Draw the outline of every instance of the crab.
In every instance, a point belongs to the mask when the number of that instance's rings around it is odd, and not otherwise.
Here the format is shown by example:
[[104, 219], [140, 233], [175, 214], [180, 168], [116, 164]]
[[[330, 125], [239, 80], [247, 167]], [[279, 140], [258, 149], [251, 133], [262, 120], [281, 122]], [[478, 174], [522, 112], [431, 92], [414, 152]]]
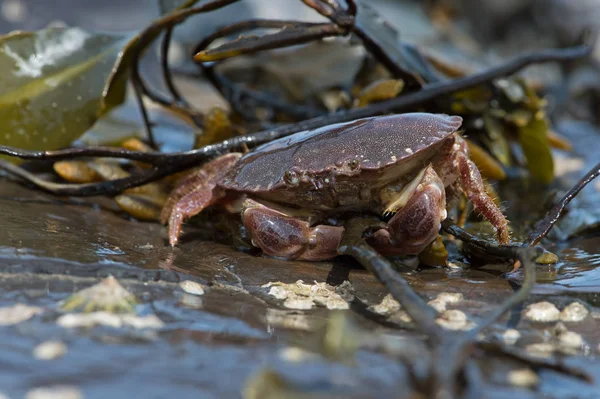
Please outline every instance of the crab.
[[246, 154], [229, 153], [213, 160], [180, 181], [170, 195], [161, 213], [161, 222], [167, 225], [171, 247], [177, 244], [184, 221], [212, 205], [219, 205], [231, 212], [240, 212], [243, 224], [253, 244], [268, 255], [281, 258], [316, 261], [329, 259], [338, 255], [338, 249], [344, 229], [340, 222], [347, 215], [353, 213], [394, 215], [369, 237], [369, 243], [384, 255], [416, 255], [427, 247], [438, 235], [442, 221], [447, 217], [447, 199], [462, 191], [480, 214], [496, 228], [498, 243], [507, 244], [510, 240], [507, 220], [485, 189], [479, 170], [469, 157], [466, 143], [459, 133], [462, 117], [427, 113], [409, 113], [368, 118], [327, 126], [311, 131], [302, 132], [267, 143]]

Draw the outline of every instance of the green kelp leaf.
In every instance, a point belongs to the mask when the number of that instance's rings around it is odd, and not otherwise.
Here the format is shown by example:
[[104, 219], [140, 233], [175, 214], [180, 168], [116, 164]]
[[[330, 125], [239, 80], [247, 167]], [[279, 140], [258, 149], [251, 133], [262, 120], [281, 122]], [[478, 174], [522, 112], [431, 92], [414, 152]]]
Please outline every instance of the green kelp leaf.
[[166, 14], [173, 11], [182, 9], [190, 7], [194, 5], [199, 0], [158, 0], [159, 7], [161, 14]]
[[[29, 149], [54, 149], [67, 146], [93, 125], [98, 116], [105, 82], [122, 49], [128, 41], [128, 37], [122, 35], [89, 33], [79, 28], [49, 28], [34, 32], [16, 32], [0, 37], [0, 68], [2, 72], [0, 90], [0, 144]], [[108, 109], [123, 102], [126, 87], [117, 84], [114, 92], [120, 92], [119, 99], [112, 102]]]
[[527, 161], [528, 168], [531, 174], [543, 183], [548, 184], [553, 180], [554, 172], [553, 159], [549, 141], [547, 135], [549, 128], [549, 124], [543, 113], [538, 112], [530, 123], [518, 129], [518, 139]]
[[505, 166], [511, 166], [511, 158], [510, 147], [506, 136], [505, 127], [502, 121], [497, 119], [488, 112], [485, 112], [482, 117], [486, 134], [481, 136], [482, 141], [490, 152], [493, 155]]

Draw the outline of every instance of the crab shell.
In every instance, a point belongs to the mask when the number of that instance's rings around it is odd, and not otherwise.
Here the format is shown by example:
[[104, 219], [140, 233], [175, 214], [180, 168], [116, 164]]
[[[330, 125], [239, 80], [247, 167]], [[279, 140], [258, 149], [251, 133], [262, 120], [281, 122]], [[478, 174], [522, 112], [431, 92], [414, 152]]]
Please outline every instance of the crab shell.
[[404, 176], [413, 176], [435, 159], [446, 142], [452, 142], [454, 133], [461, 127], [462, 117], [425, 113], [410, 113], [389, 116], [366, 118], [299, 133], [267, 143], [242, 157], [223, 177], [218, 184], [222, 188], [248, 194], [268, 200], [315, 209], [330, 209], [343, 207], [354, 208], [360, 203], [365, 206], [372, 200], [366, 191], [383, 187], [400, 179]]

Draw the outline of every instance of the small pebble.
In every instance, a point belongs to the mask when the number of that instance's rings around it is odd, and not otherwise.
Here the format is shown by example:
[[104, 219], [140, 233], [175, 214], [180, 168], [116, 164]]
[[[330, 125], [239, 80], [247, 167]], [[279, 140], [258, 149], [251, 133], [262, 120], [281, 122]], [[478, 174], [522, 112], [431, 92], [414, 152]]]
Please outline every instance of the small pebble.
[[270, 288], [269, 293], [269, 294], [277, 299], [285, 299], [289, 296], [289, 292], [285, 287], [279, 286], [274, 286]]
[[546, 301], [542, 301], [534, 304], [529, 305], [524, 312], [524, 317], [532, 321], [539, 322], [553, 322], [559, 320], [560, 312], [555, 305], [551, 303]]
[[400, 310], [390, 315], [387, 320], [390, 322], [402, 324], [407, 324], [412, 323], [412, 319], [411, 318], [406, 311], [402, 310]]
[[305, 310], [311, 309], [314, 305], [314, 301], [310, 298], [306, 297], [305, 298], [297, 297], [291, 297], [284, 300], [283, 306], [290, 309]]
[[164, 324], [156, 315], [140, 316], [127, 314], [123, 315], [99, 311], [90, 313], [78, 314], [67, 314], [60, 316], [57, 320], [57, 324], [65, 328], [93, 327], [97, 325], [101, 325], [116, 328], [127, 327], [132, 327], [137, 329], [148, 328], [161, 328]]
[[135, 311], [136, 297], [126, 289], [112, 276], [108, 276], [96, 284], [76, 292], [70, 296], [62, 303], [61, 308], [64, 311], [80, 311], [87, 312], [102, 311], [114, 313], [132, 313]]
[[368, 309], [373, 312], [382, 315], [388, 315], [400, 310], [400, 304], [393, 298], [391, 294], [387, 294], [378, 305], [371, 305]]
[[36, 346], [33, 350], [33, 356], [38, 359], [43, 360], [53, 360], [59, 358], [63, 356], [67, 353], [68, 348], [63, 342], [59, 341], [46, 341]]
[[509, 329], [505, 331], [504, 332], [502, 336], [502, 340], [507, 344], [513, 345], [519, 340], [521, 335], [519, 331], [515, 329]]
[[428, 302], [428, 305], [432, 307], [439, 312], [444, 312], [447, 308], [447, 304], [454, 304], [459, 302], [464, 299], [463, 295], [460, 293], [443, 292], [439, 293], [435, 299]]
[[158, 329], [163, 327], [164, 325], [163, 321], [154, 314], [149, 315], [140, 317], [136, 315], [121, 315], [121, 318], [125, 326], [132, 327], [136, 329]]
[[435, 309], [437, 312], [441, 313], [445, 311], [446, 309], [446, 302], [442, 301], [438, 299], [435, 299], [428, 302], [428, 305]]
[[17, 324], [27, 320], [31, 318], [35, 315], [42, 313], [42, 308], [30, 306], [22, 304], [18, 304], [8, 307], [4, 307], [0, 308], [0, 325], [4, 326]]
[[589, 312], [586, 307], [582, 304], [578, 302], [573, 302], [563, 309], [560, 314], [560, 320], [566, 322], [579, 322], [584, 320], [588, 316]]
[[571, 331], [566, 331], [561, 333], [558, 337], [559, 342], [561, 346], [568, 348], [573, 348], [571, 349], [579, 348], [584, 344], [583, 339], [581, 335], [575, 332]]
[[280, 350], [279, 353], [279, 357], [289, 362], [299, 363], [305, 361], [312, 359], [316, 357], [316, 355], [303, 349], [296, 347], [287, 347]]
[[349, 305], [347, 301], [338, 296], [339, 297], [326, 297], [325, 302], [325, 306], [327, 309], [334, 310], [344, 310], [349, 309]]
[[460, 270], [464, 269], [465, 268], [453, 262], [448, 261], [447, 264], [447, 268], [451, 269]]
[[185, 292], [192, 295], [203, 295], [205, 292], [204, 287], [200, 283], [188, 280], [186, 280], [179, 283], [180, 288]]
[[546, 251], [534, 261], [538, 264], [545, 265], [556, 264], [559, 260], [558, 256], [552, 252]]
[[441, 292], [435, 299], [444, 302], [448, 304], [452, 303], [452, 304], [460, 302], [464, 300], [464, 297], [462, 293]]
[[529, 369], [520, 369], [516, 370], [511, 370], [508, 374], [507, 378], [509, 383], [514, 386], [525, 388], [531, 388], [537, 386], [539, 383], [539, 378], [537, 374], [533, 370]]
[[470, 322], [467, 317], [465, 313], [459, 310], [445, 310], [436, 321], [440, 325], [445, 328], [451, 330], [467, 330], [471, 329], [474, 325], [474, 323]]
[[77, 387], [64, 385], [66, 386], [61, 386], [43, 387], [35, 388], [27, 392], [24, 399], [83, 399], [83, 394]]

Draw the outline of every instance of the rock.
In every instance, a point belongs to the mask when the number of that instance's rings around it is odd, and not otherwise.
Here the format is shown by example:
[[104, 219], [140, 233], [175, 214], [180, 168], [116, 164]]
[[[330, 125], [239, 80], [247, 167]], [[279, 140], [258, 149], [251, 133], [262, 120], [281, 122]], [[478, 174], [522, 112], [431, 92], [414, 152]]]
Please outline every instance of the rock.
[[128, 291], [113, 277], [109, 276], [93, 286], [80, 290], [66, 299], [61, 306], [62, 310], [67, 311], [80, 311], [87, 312], [102, 311], [112, 313], [133, 313], [136, 302], [135, 296]]
[[553, 322], [559, 320], [560, 312], [555, 305], [551, 303], [546, 301], [541, 302], [535, 303], [528, 306], [524, 311], [524, 318], [536, 322]]
[[368, 309], [373, 312], [382, 315], [389, 315], [399, 310], [400, 310], [401, 306], [392, 296], [391, 294], [387, 294], [378, 305], [371, 305]]
[[518, 341], [521, 336], [520, 332], [518, 330], [514, 329], [507, 329], [502, 335], [502, 339], [505, 343], [513, 345], [514, 344]]
[[474, 322], [469, 321], [465, 313], [459, 310], [445, 310], [436, 321], [440, 325], [445, 328], [451, 330], [468, 330], [474, 327]]
[[269, 288], [268, 294], [280, 300], [284, 300], [283, 304], [286, 308], [303, 310], [310, 309], [314, 306], [321, 306], [330, 309], [344, 310], [349, 308], [349, 304], [354, 298], [353, 287], [346, 281], [338, 286], [332, 286], [326, 283], [320, 283], [316, 282], [312, 285], [306, 284], [300, 279], [295, 283], [289, 284], [278, 282], [271, 282], [262, 286], [264, 288]]
[[27, 392], [24, 399], [83, 399], [83, 394], [77, 387], [64, 385], [58, 386], [47, 387], [43, 387], [35, 388]]
[[46, 341], [36, 346], [33, 350], [33, 356], [38, 359], [43, 360], [53, 360], [64, 356], [67, 352], [68, 348], [63, 342], [59, 341]]
[[537, 374], [533, 370], [529, 369], [519, 369], [517, 370], [513, 370], [509, 372], [507, 378], [509, 383], [514, 386], [525, 388], [533, 388], [539, 384], [539, 378]]
[[563, 309], [560, 314], [560, 320], [566, 322], [579, 322], [584, 320], [588, 316], [589, 312], [587, 308], [582, 304], [578, 302], [573, 302]]
[[42, 313], [42, 308], [21, 304], [17, 304], [13, 306], [0, 308], [0, 325], [4, 326], [17, 324], [27, 320], [31, 318], [35, 315]]
[[205, 290], [202, 284], [189, 280], [185, 280], [179, 283], [179, 287], [185, 292], [192, 295], [204, 295], [205, 291]]
[[75, 328], [86, 327], [88, 328], [100, 325], [117, 328], [126, 327], [131, 327], [137, 329], [151, 328], [155, 329], [163, 327], [164, 323], [155, 315], [142, 316], [132, 315], [122, 315], [99, 311], [90, 313], [78, 314], [68, 314], [58, 317], [57, 324], [65, 328]]

